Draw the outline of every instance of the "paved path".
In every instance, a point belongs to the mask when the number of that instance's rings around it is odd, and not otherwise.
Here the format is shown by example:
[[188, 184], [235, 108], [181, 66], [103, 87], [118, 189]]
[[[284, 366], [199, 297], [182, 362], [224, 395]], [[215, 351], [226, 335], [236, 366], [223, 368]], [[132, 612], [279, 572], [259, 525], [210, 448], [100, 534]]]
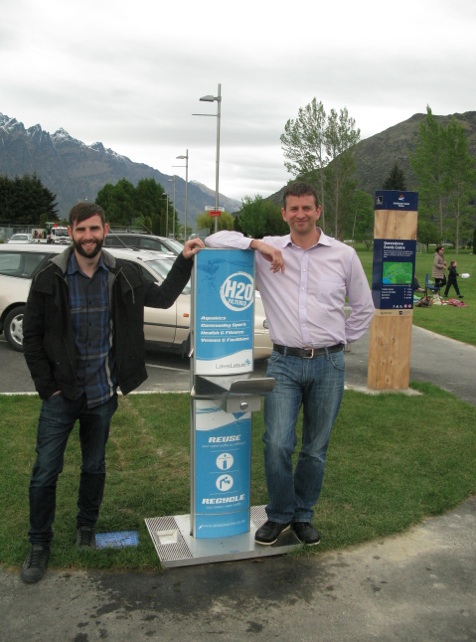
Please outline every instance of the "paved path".
[[[457, 642], [476, 641], [476, 496], [446, 515], [428, 520], [399, 536], [376, 540], [360, 546], [309, 558], [288, 556], [172, 569], [159, 573], [128, 574], [97, 572], [49, 571], [43, 581], [33, 586], [22, 584], [16, 568], [0, 570], [0, 642], [92, 642], [104, 640], [146, 642], [150, 640], [204, 642], [242, 642], [246, 640], [288, 642]], [[430, 381], [456, 394], [469, 403], [476, 404], [475, 365], [476, 349], [414, 328], [410, 380]], [[347, 353], [347, 384], [365, 388], [368, 345], [367, 336]]]

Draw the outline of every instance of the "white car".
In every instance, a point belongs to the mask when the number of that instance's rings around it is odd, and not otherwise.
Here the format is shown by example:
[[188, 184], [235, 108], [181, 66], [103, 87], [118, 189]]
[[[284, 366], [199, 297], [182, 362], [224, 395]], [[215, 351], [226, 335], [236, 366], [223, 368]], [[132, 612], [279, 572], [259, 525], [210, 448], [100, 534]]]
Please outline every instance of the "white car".
[[[23, 351], [23, 316], [32, 278], [36, 272], [45, 266], [51, 255], [64, 251], [64, 247], [54, 245], [36, 244], [28, 245], [0, 245], [0, 330], [12, 348], [18, 351]], [[191, 287], [189, 283], [170, 309], [144, 308], [144, 333], [147, 347], [180, 353], [189, 336], [190, 328]], [[177, 256], [153, 251], [127, 249], [107, 248], [110, 253], [119, 258], [143, 265], [145, 275], [153, 282], [161, 283], [165, 278]], [[269, 356], [272, 348], [261, 298], [256, 296], [255, 304], [254, 359], [261, 359]]]
[[12, 236], [8, 241], [8, 243], [13, 243], [28, 244], [33, 243], [33, 238], [32, 234], [26, 233], [19, 233], [12, 235]]
[[177, 255], [181, 253], [183, 249], [183, 244], [175, 239], [148, 234], [121, 232], [110, 230], [107, 235], [103, 246], [107, 249], [114, 247], [119, 248], [132, 248], [142, 250], [152, 250], [162, 252], [171, 253]]

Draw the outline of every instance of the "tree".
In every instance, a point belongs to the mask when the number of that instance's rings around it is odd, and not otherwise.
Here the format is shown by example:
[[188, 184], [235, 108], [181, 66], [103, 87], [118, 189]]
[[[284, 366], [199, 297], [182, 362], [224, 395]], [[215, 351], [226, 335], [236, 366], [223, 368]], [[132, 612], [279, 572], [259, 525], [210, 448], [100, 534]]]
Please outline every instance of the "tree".
[[96, 197], [96, 203], [104, 209], [108, 222], [112, 225], [119, 225], [130, 226], [137, 215], [134, 205], [134, 200], [135, 188], [127, 179], [123, 178], [116, 185], [106, 184], [98, 193]]
[[388, 190], [407, 191], [405, 175], [403, 171], [396, 162], [395, 162], [388, 176], [383, 184], [382, 189]]
[[237, 218], [235, 227], [239, 231], [248, 236], [255, 238], [261, 238], [266, 235], [281, 235], [289, 232], [289, 228], [283, 219], [281, 213], [281, 208], [277, 205], [268, 200], [264, 200], [261, 196], [257, 195], [253, 200], [247, 196], [242, 202], [242, 206]]
[[[287, 171], [294, 177], [300, 177], [314, 185], [319, 197], [320, 202], [324, 211], [325, 199], [324, 179], [323, 170], [327, 163], [325, 151], [325, 133], [327, 117], [322, 102], [317, 103], [316, 97], [307, 106], [298, 110], [298, 117], [294, 120], [290, 119], [286, 122], [284, 132], [280, 138], [285, 159], [284, 164]], [[322, 216], [322, 224], [325, 225], [325, 212]]]
[[355, 128], [355, 120], [349, 116], [347, 108], [343, 108], [338, 112], [332, 108], [327, 116], [323, 104], [315, 99], [304, 108], [300, 108], [296, 120], [287, 120], [284, 133], [280, 138], [285, 159], [285, 167], [294, 176], [307, 181], [316, 187], [323, 210], [320, 222], [325, 229], [329, 217], [333, 224], [335, 236], [339, 236], [345, 224], [339, 220], [345, 210], [349, 211], [348, 202], [349, 194], [356, 188], [354, 148], [360, 139], [360, 130]]
[[[209, 212], [204, 212], [196, 217], [196, 226], [197, 230], [207, 230], [208, 233], [213, 234], [215, 227], [215, 217], [212, 217]], [[218, 231], [223, 230], [233, 230], [235, 221], [234, 216], [224, 210], [218, 218], [217, 216], [217, 225]]]
[[428, 251], [429, 244], [438, 244], [439, 240], [439, 232], [437, 226], [433, 223], [423, 219], [418, 220], [417, 239], [418, 241], [426, 246], [426, 250]]
[[[355, 128], [355, 120], [349, 117], [347, 108], [342, 108], [339, 114], [332, 109], [328, 119], [325, 140], [327, 155], [330, 161], [325, 170], [326, 178], [326, 189], [330, 196], [328, 200], [327, 209], [331, 214], [334, 220], [334, 234], [336, 238], [340, 238], [345, 222], [340, 220], [345, 208], [345, 203], [349, 204], [349, 200], [356, 187], [355, 172], [356, 164], [353, 150], [360, 138], [360, 130]], [[351, 208], [347, 207], [347, 212]]]
[[50, 220], [58, 220], [56, 196], [44, 186], [36, 175], [26, 175], [13, 179], [0, 176], [0, 223], [22, 225], [39, 225], [41, 215], [46, 214]]
[[368, 241], [373, 240], [374, 214], [374, 202], [372, 196], [362, 190], [356, 190], [353, 195], [352, 203], [353, 217], [353, 221], [349, 216], [348, 223], [352, 222], [352, 228], [346, 227], [344, 231], [344, 238], [348, 238], [357, 241]]
[[445, 166], [446, 140], [443, 126], [436, 121], [429, 106], [427, 106], [427, 116], [419, 125], [419, 135], [414, 151], [410, 156], [411, 166], [418, 179], [419, 185], [419, 207], [421, 215], [432, 218], [436, 209], [440, 237], [439, 242], [443, 241], [443, 225], [445, 205]]
[[461, 233], [464, 227], [468, 235], [471, 227], [469, 219], [470, 202], [474, 192], [474, 184], [476, 180], [476, 174], [475, 161], [469, 151], [467, 138], [463, 127], [453, 117], [447, 128], [447, 148], [446, 152], [447, 174], [445, 182], [448, 192], [448, 202], [450, 210], [453, 214], [454, 223], [453, 227], [454, 233], [454, 241], [456, 253], [458, 253], [460, 243]]
[[[177, 216], [175, 210], [171, 205], [167, 195], [163, 187], [152, 178], [140, 179], [136, 187], [125, 179], [121, 179], [116, 185], [106, 184], [98, 194], [95, 201], [104, 209], [109, 223], [118, 226], [133, 226], [158, 235], [165, 235], [167, 230], [172, 228], [173, 218]], [[165, 224], [168, 213], [169, 225]]]
[[453, 118], [447, 126], [438, 123], [432, 113], [431, 108], [427, 105], [427, 117], [420, 123], [419, 136], [414, 152], [410, 157], [412, 167], [418, 179], [420, 200], [419, 208], [422, 216], [430, 222], [436, 220], [440, 243], [449, 237], [454, 241], [457, 252], [462, 230], [470, 235], [469, 211], [476, 178], [475, 161], [469, 152], [467, 138], [463, 127]]

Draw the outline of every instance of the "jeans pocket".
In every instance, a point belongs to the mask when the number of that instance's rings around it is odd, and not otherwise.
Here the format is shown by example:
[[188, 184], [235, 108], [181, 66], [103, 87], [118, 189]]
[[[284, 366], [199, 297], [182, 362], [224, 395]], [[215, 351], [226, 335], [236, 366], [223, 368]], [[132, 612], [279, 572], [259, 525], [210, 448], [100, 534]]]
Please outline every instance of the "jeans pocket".
[[334, 353], [329, 353], [329, 358], [331, 362], [335, 369], [341, 371], [345, 371], [345, 360], [344, 353], [345, 352], [342, 351]]
[[272, 364], [275, 363], [276, 363], [281, 360], [283, 355], [275, 351], [272, 351], [272, 352], [268, 359], [268, 363]]

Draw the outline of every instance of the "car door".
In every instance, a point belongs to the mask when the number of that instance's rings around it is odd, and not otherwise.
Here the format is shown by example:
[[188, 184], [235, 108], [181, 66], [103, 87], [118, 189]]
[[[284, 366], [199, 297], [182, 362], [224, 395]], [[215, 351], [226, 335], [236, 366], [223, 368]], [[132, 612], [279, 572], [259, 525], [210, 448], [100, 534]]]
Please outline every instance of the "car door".
[[[146, 342], [154, 344], [157, 347], [172, 349], [175, 344], [177, 325], [177, 301], [169, 309], [144, 307], [144, 334]], [[160, 284], [156, 274], [152, 274], [143, 263], [141, 265], [145, 278], [150, 282], [155, 284], [158, 288]]]

